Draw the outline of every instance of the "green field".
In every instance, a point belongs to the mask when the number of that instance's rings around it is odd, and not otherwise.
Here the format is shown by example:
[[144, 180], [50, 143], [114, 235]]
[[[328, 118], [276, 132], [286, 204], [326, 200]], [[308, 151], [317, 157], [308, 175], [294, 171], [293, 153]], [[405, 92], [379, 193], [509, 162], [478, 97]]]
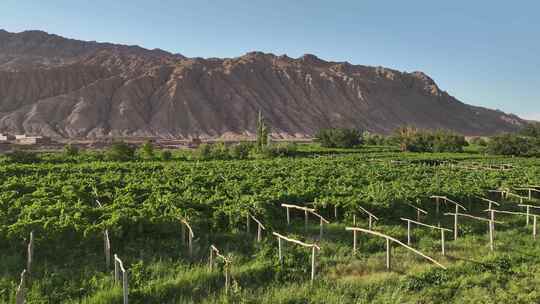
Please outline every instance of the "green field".
[[[385, 268], [386, 247], [383, 239], [359, 233], [357, 253], [352, 252], [352, 233], [344, 229], [352, 224], [352, 216], [356, 214], [357, 226], [367, 228], [367, 218], [358, 210], [361, 206], [379, 217], [373, 229], [405, 241], [408, 227], [399, 217], [416, 218], [416, 212], [408, 203], [429, 211], [420, 221], [453, 229], [453, 216], [435, 215], [435, 205], [430, 195], [446, 196], [461, 203], [468, 209], [465, 213], [488, 218], [487, 205], [477, 197], [488, 197], [501, 203], [500, 210], [524, 211], [515, 196], [502, 200], [499, 194], [489, 194], [486, 190], [540, 184], [540, 159], [485, 156], [472, 148], [463, 153], [403, 153], [387, 147], [363, 147], [359, 149], [325, 149], [312, 145], [301, 145], [295, 157], [265, 159], [200, 161], [178, 154], [170, 161], [106, 162], [82, 156], [67, 159], [58, 154], [43, 155], [38, 164], [19, 164], [0, 159], [0, 301], [13, 304], [21, 272], [26, 268], [27, 247], [30, 231], [35, 235], [34, 258], [26, 292], [27, 303], [122, 303], [122, 288], [113, 284], [113, 267], [106, 268], [102, 230], [108, 229], [113, 254], [118, 254], [129, 273], [129, 303], [527, 303], [540, 303], [540, 240], [533, 240], [532, 225], [526, 226], [524, 216], [498, 215], [495, 233], [495, 251], [490, 250], [486, 223], [460, 218], [460, 235], [457, 242], [447, 233], [446, 256], [440, 254], [440, 232], [414, 226], [412, 246], [445, 265], [446, 271], [400, 246], [393, 246], [391, 271]], [[272, 231], [306, 242], [318, 244], [315, 280], [311, 283], [311, 250], [285, 243], [283, 262], [278, 262], [278, 245]], [[312, 217], [305, 228], [303, 211], [291, 211], [291, 225], [287, 225], [285, 211], [281, 202], [314, 208], [332, 223], [325, 226], [323, 239], [319, 240], [319, 221]], [[224, 287], [224, 265], [219, 261], [211, 272], [208, 266], [209, 250], [211, 243], [233, 261], [230, 266], [231, 284], [227, 294]], [[180, 218], [186, 218], [194, 229], [193, 254], [182, 243]], [[252, 221], [250, 233], [246, 232], [246, 217], [250, 213], [265, 225], [262, 242], [256, 242], [256, 224]], [[509, 170], [488, 169], [502, 164], [512, 164]], [[529, 203], [540, 205], [537, 193]], [[440, 211], [454, 211], [449, 204]], [[104, 205], [97, 207], [96, 198]]]

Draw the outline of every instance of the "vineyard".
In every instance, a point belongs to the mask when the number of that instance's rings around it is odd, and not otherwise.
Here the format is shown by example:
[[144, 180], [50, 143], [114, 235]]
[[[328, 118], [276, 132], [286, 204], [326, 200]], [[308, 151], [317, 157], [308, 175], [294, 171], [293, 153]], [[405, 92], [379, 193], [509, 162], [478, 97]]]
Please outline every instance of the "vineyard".
[[[524, 303], [539, 302], [540, 247], [536, 235], [536, 214], [540, 214], [540, 160], [536, 158], [489, 157], [476, 153], [404, 153], [378, 147], [365, 147], [353, 150], [304, 146], [296, 156], [245, 160], [188, 160], [115, 162], [111, 161], [62, 160], [53, 155], [36, 164], [21, 164], [0, 160], [0, 302], [14, 303], [23, 293], [27, 303], [122, 303], [127, 294], [130, 303], [493, 303], [501, 302]], [[406, 246], [393, 244], [372, 232], [388, 236]], [[409, 250], [407, 245], [437, 262], [433, 263]], [[441, 233], [446, 233], [441, 253]], [[26, 269], [23, 282], [20, 274]]]

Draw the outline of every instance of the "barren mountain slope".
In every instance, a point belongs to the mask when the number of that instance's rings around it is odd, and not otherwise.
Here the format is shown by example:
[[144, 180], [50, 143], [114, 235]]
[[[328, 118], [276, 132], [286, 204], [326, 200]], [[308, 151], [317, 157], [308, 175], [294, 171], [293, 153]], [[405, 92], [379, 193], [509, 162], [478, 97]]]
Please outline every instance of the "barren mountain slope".
[[428, 128], [447, 128], [469, 135], [493, 134], [504, 131], [514, 131], [526, 122], [515, 116], [496, 111], [464, 104], [438, 88], [431, 78], [420, 72], [406, 73], [384, 68], [323, 61], [312, 55], [306, 55], [298, 59], [255, 52], [231, 59], [211, 59], [189, 58], [159, 50], [147, 50], [139, 47], [73, 40], [37, 31], [11, 33], [0, 30], [0, 131], [74, 138], [114, 136], [204, 137], [246, 135], [254, 133], [257, 110], [261, 111], [272, 127], [272, 132], [283, 137], [298, 136], [311, 136], [321, 127], [348, 127], [386, 133], [406, 123]]

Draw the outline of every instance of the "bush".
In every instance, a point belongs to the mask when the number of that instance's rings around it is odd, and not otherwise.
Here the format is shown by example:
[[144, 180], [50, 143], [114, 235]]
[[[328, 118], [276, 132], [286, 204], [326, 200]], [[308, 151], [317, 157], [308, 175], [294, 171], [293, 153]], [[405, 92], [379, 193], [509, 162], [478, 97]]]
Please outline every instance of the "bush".
[[195, 151], [195, 157], [201, 160], [207, 160], [211, 158], [211, 148], [209, 144], [203, 143], [204, 144], [200, 144]]
[[520, 135], [528, 137], [531, 137], [535, 138], [540, 139], [540, 122], [533, 122], [528, 124], [520, 131]]
[[70, 143], [66, 145], [65, 144], [63, 151], [64, 149], [64, 155], [70, 157], [74, 157], [78, 155], [79, 155], [79, 149], [75, 146]]
[[172, 159], [172, 153], [168, 150], [163, 150], [161, 153], [161, 160], [166, 161], [168, 161]]
[[230, 153], [231, 158], [236, 159], [247, 159], [249, 156], [250, 151], [254, 148], [254, 144], [247, 142], [241, 142], [230, 147], [229, 151]]
[[469, 145], [464, 136], [449, 131], [443, 130], [439, 130], [432, 134], [433, 138], [433, 142], [432, 147], [433, 152], [463, 152], [463, 148]]
[[39, 157], [36, 153], [18, 149], [16, 149], [10, 153], [7, 154], [7, 157], [10, 162], [19, 163], [23, 163], [27, 164], [32, 163], [36, 163], [40, 161]]
[[151, 142], [150, 141], [146, 141], [140, 148], [139, 150], [139, 154], [141, 158], [146, 159], [153, 159], [155, 156], [154, 148]]
[[211, 158], [214, 159], [223, 160], [228, 159], [230, 158], [230, 154], [228, 149], [224, 142], [217, 142], [219, 143], [212, 144], [210, 148], [212, 148], [210, 150]]
[[409, 126], [400, 128], [396, 132], [396, 136], [400, 144], [401, 151], [418, 152], [463, 152], [463, 148], [468, 145], [468, 144], [464, 136], [458, 134], [450, 131], [444, 130], [433, 131], [421, 130]]
[[293, 143], [280, 143], [267, 146], [260, 149], [253, 149], [251, 152], [251, 156], [254, 158], [266, 158], [281, 157], [292, 156], [296, 154], [297, 149], [297, 145]]
[[331, 148], [351, 148], [362, 144], [362, 133], [359, 131], [354, 129], [336, 128], [332, 128], [328, 129], [322, 129], [318, 131], [314, 139], [322, 145], [320, 146]]
[[126, 143], [122, 142], [116, 142], [111, 145], [111, 147], [107, 150], [106, 155], [107, 159], [111, 161], [126, 161], [133, 160], [135, 156], [135, 149], [131, 146]]
[[487, 146], [487, 152], [490, 154], [500, 155], [515, 156], [540, 156], [540, 140], [529, 137], [525, 137], [517, 135], [511, 134], [503, 134], [491, 138]]
[[486, 139], [481, 137], [475, 137], [470, 140], [471, 145], [472, 144], [477, 145], [482, 147], [486, 147], [488, 143]]

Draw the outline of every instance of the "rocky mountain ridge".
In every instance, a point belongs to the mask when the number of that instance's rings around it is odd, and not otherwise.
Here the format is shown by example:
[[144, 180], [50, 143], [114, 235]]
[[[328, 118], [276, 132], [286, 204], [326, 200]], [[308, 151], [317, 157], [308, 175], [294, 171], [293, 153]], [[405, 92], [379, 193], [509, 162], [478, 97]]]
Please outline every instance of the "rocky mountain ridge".
[[250, 136], [255, 130], [257, 111], [261, 111], [271, 126], [273, 135], [280, 137], [311, 137], [319, 128], [332, 127], [356, 128], [387, 134], [403, 124], [413, 124], [422, 128], [440, 128], [451, 129], [467, 135], [486, 135], [516, 130], [527, 122], [516, 116], [475, 106], [466, 105], [439, 88], [431, 78], [422, 72], [401, 72], [387, 68], [355, 65], [344, 62], [328, 62], [311, 55], [293, 58], [258, 52], [252, 52], [236, 58], [189, 58], [157, 49], [149, 50], [139, 47], [73, 40], [39, 31], [12, 33], [0, 30], [0, 132], [21, 133], [66, 138], [87, 138], [145, 136], [172, 138]]

